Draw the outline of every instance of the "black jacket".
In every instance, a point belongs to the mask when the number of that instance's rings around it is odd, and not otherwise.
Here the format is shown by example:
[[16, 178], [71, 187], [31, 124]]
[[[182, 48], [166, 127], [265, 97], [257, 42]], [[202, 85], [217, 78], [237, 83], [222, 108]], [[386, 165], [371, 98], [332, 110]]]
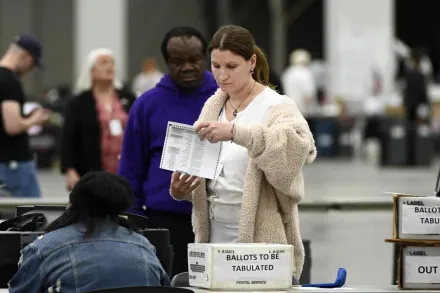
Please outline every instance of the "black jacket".
[[[61, 172], [65, 173], [67, 169], [72, 168], [76, 170], [81, 177], [88, 172], [102, 170], [101, 155], [101, 133], [96, 106], [95, 99], [91, 90], [81, 93], [70, 100], [65, 109], [64, 120], [61, 142], [62, 146], [61, 153]], [[132, 93], [124, 90], [118, 91], [118, 96], [124, 109], [128, 113], [136, 98]]]
[[427, 85], [426, 77], [422, 74], [420, 70], [416, 69], [411, 69], [411, 68], [407, 70], [405, 77], [405, 81], [406, 83], [404, 93], [404, 104], [407, 109], [416, 108], [421, 104], [428, 104], [428, 100]]

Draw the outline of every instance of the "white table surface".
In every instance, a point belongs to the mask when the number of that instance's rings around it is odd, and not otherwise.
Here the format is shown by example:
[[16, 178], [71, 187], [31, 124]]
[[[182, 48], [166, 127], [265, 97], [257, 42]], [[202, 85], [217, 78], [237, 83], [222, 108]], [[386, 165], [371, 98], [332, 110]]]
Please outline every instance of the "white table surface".
[[[392, 207], [392, 194], [384, 194], [381, 196], [355, 197], [351, 196], [340, 196], [328, 198], [329, 197], [322, 197], [313, 199], [307, 198], [300, 202], [299, 206], [308, 207], [326, 207], [334, 205], [386, 205]], [[23, 205], [67, 205], [67, 199], [61, 198], [0, 198], [0, 208], [11, 208], [15, 209], [16, 206]]]
[[[440, 290], [432, 290], [428, 291], [418, 290], [401, 290], [396, 287], [398, 286], [387, 286], [369, 287], [359, 286], [357, 287], [347, 287], [331, 289], [313, 288], [297, 288], [289, 290], [283, 291], [278, 290], [264, 291], [247, 291], [245, 292], [254, 293], [258, 292], [265, 293], [287, 292], [290, 293], [302, 292], [333, 293], [347, 293], [351, 292], [358, 293], [391, 293], [395, 292], [410, 293], [419, 293], [423, 292], [434, 293], [440, 293]], [[196, 293], [209, 293], [210, 291], [206, 289], [194, 288], [187, 288], [192, 290]], [[233, 291], [215, 290], [214, 292], [218, 292], [243, 293], [243, 291]], [[8, 289], [0, 289], [0, 293], [8, 293]]]
[[[440, 293], [440, 290], [432, 290], [428, 291], [418, 290], [401, 290], [396, 287], [398, 286], [393, 286], [379, 286], [375, 287], [363, 286], [347, 287], [330, 289], [318, 288], [293, 288], [289, 290], [270, 290], [271, 293], [286, 292], [290, 293], [303, 292], [330, 293], [328, 292], [337, 293], [351, 293], [349, 292], [358, 293], [390, 293], [394, 292], [411, 293], [419, 293], [423, 292], [434, 293]], [[222, 292], [239, 293], [243, 293], [243, 291], [234, 291], [214, 290], [210, 291], [206, 289], [196, 288], [189, 288], [196, 293]], [[268, 293], [269, 291], [246, 291], [252, 293], [257, 293], [255, 292], [264, 293]]]

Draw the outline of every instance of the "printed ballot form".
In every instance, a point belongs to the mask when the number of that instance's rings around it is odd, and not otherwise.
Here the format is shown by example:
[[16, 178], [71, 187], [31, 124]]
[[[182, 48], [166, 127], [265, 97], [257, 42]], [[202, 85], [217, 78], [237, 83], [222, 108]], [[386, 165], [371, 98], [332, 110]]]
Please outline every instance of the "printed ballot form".
[[187, 173], [191, 175], [209, 179], [213, 179], [215, 178], [219, 168], [219, 161], [222, 143], [210, 143], [206, 138], [201, 142], [199, 135], [195, 133], [195, 126], [173, 122], [168, 122], [166, 136], [160, 166], [161, 169], [172, 171], [179, 171]]

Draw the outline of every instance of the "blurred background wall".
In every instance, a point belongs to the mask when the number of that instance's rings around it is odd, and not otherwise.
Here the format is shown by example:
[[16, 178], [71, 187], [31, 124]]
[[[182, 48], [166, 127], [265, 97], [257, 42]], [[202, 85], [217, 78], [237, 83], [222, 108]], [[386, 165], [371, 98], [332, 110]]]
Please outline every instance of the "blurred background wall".
[[35, 71], [25, 78], [25, 87], [28, 92], [36, 91], [40, 89], [44, 86], [62, 84], [66, 84], [70, 85], [73, 79], [73, 52], [74, 48], [73, 37], [73, 0], [41, 0], [37, 1], [29, 0], [0, 0], [0, 49], [3, 53], [15, 35], [28, 32], [36, 35], [40, 38], [44, 48], [44, 57], [47, 70], [42, 73]]
[[430, 59], [433, 69], [429, 94], [435, 102], [440, 92], [437, 84], [440, 60], [440, 38], [436, 34], [440, 21], [435, 12], [440, 10], [440, 1], [388, 0], [268, 0], [161, 0], [61, 0], [0, 0], [0, 51], [4, 52], [12, 38], [20, 33], [33, 33], [42, 40], [46, 69], [26, 76], [24, 82], [26, 91], [31, 99], [39, 98], [46, 89], [61, 86], [72, 87], [87, 53], [95, 47], [108, 47], [115, 51], [120, 76], [128, 85], [141, 70], [143, 60], [147, 57], [157, 58], [162, 71], [167, 72], [160, 51], [160, 44], [165, 34], [170, 28], [181, 25], [193, 26], [201, 30], [209, 40], [220, 25], [231, 23], [243, 26], [251, 31], [257, 43], [266, 53], [274, 73], [282, 74], [289, 64], [289, 55], [294, 49], [303, 48], [310, 52], [313, 60], [322, 60], [325, 64], [327, 73], [326, 84], [326, 97], [328, 101], [341, 100], [358, 112], [366, 97], [371, 95], [375, 77], [381, 81], [383, 101], [387, 103], [400, 94], [398, 80], [401, 52], [396, 47], [396, 43], [402, 44], [406, 49], [423, 48]]
[[[92, 1], [56, 0], [0, 0], [0, 49], [3, 53], [13, 37], [20, 33], [27, 32], [37, 35], [41, 40], [44, 47], [44, 57], [47, 70], [32, 74], [25, 79], [25, 87], [28, 92], [37, 91], [45, 87], [60, 84], [73, 84], [77, 70], [76, 60], [75, 50], [81, 51], [75, 41], [75, 16], [80, 20], [78, 26], [82, 31], [88, 30], [89, 35], [95, 35], [95, 39], [89, 46], [100, 43], [96, 38], [112, 37], [95, 34], [100, 26], [98, 19], [102, 18], [106, 24], [112, 25], [119, 31], [121, 22], [114, 18], [109, 8], [115, 5], [124, 6], [126, 11], [124, 16], [125, 30], [125, 60], [121, 60], [125, 79], [131, 79], [139, 72], [142, 60], [147, 56], [155, 57], [161, 61], [160, 44], [165, 34], [170, 28], [180, 25], [188, 25], [198, 27], [209, 39], [222, 22], [219, 1], [189, 0], [165, 0], [161, 1], [147, 0], [96, 0]], [[294, 48], [307, 47], [315, 57], [323, 58], [323, 1], [301, 1], [293, 0], [284, 2], [287, 24], [285, 45], [285, 52], [289, 52]], [[232, 23], [247, 27], [253, 34], [259, 46], [263, 48], [269, 56], [271, 51], [270, 16], [269, 2], [265, 0], [251, 0], [234, 1], [224, 0], [230, 2], [228, 16]], [[85, 4], [89, 7], [96, 7], [96, 11], [89, 11], [88, 15], [95, 15], [96, 23], [87, 26], [84, 16], [79, 16], [77, 7]], [[287, 66], [287, 57], [282, 57], [283, 65]]]
[[[440, 1], [419, 1], [414, 10], [414, 1], [408, 0], [370, 0], [351, 1], [347, 0], [297, 0], [281, 1], [283, 27], [274, 31], [272, 3], [278, 1], [258, 0], [225, 1], [183, 0], [176, 1], [170, 0], [157, 1], [151, 0], [97, 0], [93, 1], [53, 0], [0, 0], [0, 50], [4, 51], [10, 40], [19, 33], [28, 32], [36, 34], [42, 41], [47, 69], [43, 74], [37, 73], [26, 78], [26, 90], [33, 91], [57, 84], [71, 84], [75, 78], [77, 58], [84, 54], [75, 40], [75, 28], [82, 28], [92, 37], [102, 22], [113, 26], [113, 42], [117, 48], [111, 48], [116, 51], [122, 51], [122, 76], [129, 81], [139, 70], [142, 59], [147, 56], [153, 56], [161, 60], [159, 46], [165, 32], [172, 27], [179, 25], [189, 25], [197, 27], [209, 38], [221, 24], [226, 22], [246, 26], [253, 34], [257, 42], [267, 53], [276, 71], [281, 71], [288, 63], [287, 54], [295, 48], [306, 48], [314, 58], [332, 58], [332, 54], [328, 52], [328, 46], [338, 46], [335, 26], [329, 25], [329, 18], [336, 17], [345, 21], [355, 20], [359, 23], [364, 21], [364, 28], [371, 30], [375, 27], [385, 31], [383, 35], [397, 37], [410, 46], [424, 46], [430, 55], [435, 70], [438, 66], [440, 39], [432, 36], [440, 24], [440, 20], [434, 15], [440, 8]], [[77, 8], [85, 3], [90, 8], [88, 15], [97, 20], [93, 25], [88, 25], [87, 20]], [[99, 38], [111, 38], [98, 33], [94, 43], [99, 44]], [[278, 39], [281, 44], [274, 43], [274, 34], [282, 34]], [[350, 9], [357, 9], [361, 14], [350, 13]], [[119, 7], [114, 13], [108, 10], [112, 7]], [[125, 44], [118, 44], [119, 39], [124, 40]], [[277, 56], [281, 61], [272, 60]], [[81, 51], [77, 56], [76, 50]], [[76, 19], [80, 20], [76, 26]], [[373, 39], [378, 36], [369, 36]]]

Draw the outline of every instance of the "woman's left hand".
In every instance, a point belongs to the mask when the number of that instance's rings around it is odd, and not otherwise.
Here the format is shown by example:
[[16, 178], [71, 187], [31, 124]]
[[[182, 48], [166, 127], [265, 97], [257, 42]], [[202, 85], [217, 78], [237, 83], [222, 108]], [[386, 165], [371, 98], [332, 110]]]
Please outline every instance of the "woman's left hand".
[[196, 123], [195, 127], [195, 131], [199, 134], [201, 140], [206, 138], [209, 142], [214, 143], [222, 141], [230, 141], [233, 137], [233, 133], [232, 133], [234, 124], [230, 123], [214, 121], [209, 122], [200, 122]]

